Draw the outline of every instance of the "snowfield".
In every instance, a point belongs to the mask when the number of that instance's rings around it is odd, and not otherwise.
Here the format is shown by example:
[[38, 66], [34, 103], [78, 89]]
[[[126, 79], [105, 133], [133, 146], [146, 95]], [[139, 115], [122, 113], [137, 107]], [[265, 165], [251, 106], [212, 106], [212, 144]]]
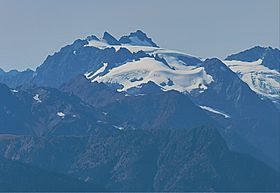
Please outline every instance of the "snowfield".
[[208, 74], [206, 72], [203, 67], [197, 65], [197, 66], [187, 64], [179, 59], [180, 55], [189, 58], [194, 58], [180, 52], [160, 48], [144, 46], [120, 45], [109, 45], [103, 41], [91, 40], [86, 46], [93, 46], [102, 49], [114, 47], [117, 51], [121, 48], [125, 48], [132, 52], [144, 51], [148, 54], [153, 55], [157, 55], [160, 57], [165, 59], [168, 65], [151, 57], [146, 57], [136, 61], [130, 61], [119, 66], [108, 70], [108, 72], [101, 76], [97, 75], [105, 71], [107, 64], [103, 64], [96, 72], [87, 72], [85, 75], [86, 78], [91, 80], [92, 82], [117, 83], [123, 86], [123, 87], [117, 91], [126, 91], [131, 88], [138, 87], [142, 84], [148, 83], [149, 81], [153, 82], [159, 86], [165, 91], [174, 90], [181, 92], [190, 92], [195, 89], [198, 89], [200, 93], [207, 89], [207, 85], [213, 82], [213, 78]]
[[[126, 91], [132, 88], [138, 88], [142, 85], [150, 81], [158, 85], [163, 91], [174, 90], [181, 92], [186, 92], [190, 93], [194, 90], [201, 93], [205, 91], [214, 80], [212, 76], [207, 73], [201, 64], [202, 60], [178, 51], [171, 50], [157, 47], [150, 46], [149, 42], [140, 40], [135, 37], [131, 37], [131, 42], [127, 44], [115, 45], [110, 45], [104, 39], [95, 40], [97, 39], [89, 40], [85, 47], [96, 47], [100, 49], [113, 48], [117, 51], [121, 48], [126, 48], [132, 53], [143, 51], [151, 57], [144, 57], [139, 60], [129, 61], [116, 67], [108, 67], [108, 64], [102, 64], [98, 70], [85, 73], [86, 78], [93, 82], [101, 82], [109, 84], [117, 84], [121, 86], [117, 91]], [[280, 73], [275, 70], [272, 70], [262, 65], [262, 59], [252, 62], [245, 62], [233, 60], [232, 61], [224, 60], [223, 62], [233, 71], [255, 92], [264, 98], [268, 98], [273, 101], [280, 101]], [[156, 59], [156, 57], [166, 60], [166, 62]], [[199, 61], [197, 63], [191, 61]]]
[[[142, 58], [138, 61], [128, 62], [118, 67], [114, 68], [107, 73], [103, 76], [98, 76], [91, 81], [110, 83], [118, 83], [124, 86], [118, 91], [125, 91], [133, 87], [137, 87], [144, 83], [148, 83], [150, 81], [154, 82], [165, 90], [176, 90], [182, 92], [189, 92], [194, 89], [200, 89], [202, 90], [207, 89], [206, 85], [211, 83], [213, 80], [211, 76], [206, 74], [206, 73], [202, 67], [191, 67], [182, 65], [177, 67], [177, 69], [173, 70], [161, 62], [157, 61], [153, 58], [146, 58]], [[104, 66], [97, 70], [100, 71], [104, 69]]]
[[241, 79], [246, 83], [247, 83], [250, 88], [258, 94], [265, 97], [272, 99], [279, 100], [280, 98], [280, 73], [275, 70], [272, 70], [262, 65], [262, 61], [260, 58], [259, 60], [252, 62], [246, 62], [234, 60], [230, 61], [224, 60], [226, 61], [223, 61], [231, 70], [238, 74]]

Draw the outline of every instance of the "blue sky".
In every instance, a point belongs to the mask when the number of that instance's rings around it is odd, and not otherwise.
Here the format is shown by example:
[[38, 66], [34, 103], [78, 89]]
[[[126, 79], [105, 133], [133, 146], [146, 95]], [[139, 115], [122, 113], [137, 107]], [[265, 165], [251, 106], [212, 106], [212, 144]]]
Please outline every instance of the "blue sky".
[[144, 0], [140, 1], [126, 0], [43, 0], [0, 0], [0, 67], [6, 70], [17, 69], [35, 68], [43, 62], [47, 55], [51, 55], [65, 45], [70, 43], [77, 39], [93, 34], [101, 36], [104, 31], [108, 31], [117, 38], [132, 31], [140, 29], [147, 33], [156, 43], [162, 47], [183, 51], [189, 54], [201, 57], [216, 57], [223, 58], [227, 55], [257, 45], [279, 47], [279, 0], [236, 0], [232, 1], [224, 0]]

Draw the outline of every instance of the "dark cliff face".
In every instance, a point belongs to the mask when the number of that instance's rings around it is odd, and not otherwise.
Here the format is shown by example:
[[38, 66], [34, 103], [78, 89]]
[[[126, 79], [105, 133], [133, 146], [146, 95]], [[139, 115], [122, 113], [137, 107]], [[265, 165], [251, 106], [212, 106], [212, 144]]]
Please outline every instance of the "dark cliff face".
[[110, 45], [121, 45], [118, 40], [109, 33], [108, 32], [104, 32], [103, 37], [102, 39], [108, 43]]
[[[125, 44], [145, 46], [160, 47], [155, 43], [153, 42], [151, 38], [147, 37], [147, 35], [143, 32], [140, 30], [138, 30], [135, 32], [130, 33], [128, 36], [122, 36], [119, 41], [120, 43]], [[136, 41], [133, 40], [136, 39]]]
[[101, 131], [95, 133], [89, 136], [39, 138], [29, 137], [24, 137], [1, 139], [0, 144], [0, 152], [8, 158], [16, 157], [20, 161], [29, 163], [50, 170], [70, 174], [74, 177], [90, 182], [94, 182], [103, 186], [112, 191], [279, 191], [279, 186], [278, 182], [279, 174], [263, 164], [248, 156], [232, 152], [227, 147], [225, 142], [220, 135], [215, 129], [203, 128], [196, 128], [187, 130], [127, 130], [111, 132]]

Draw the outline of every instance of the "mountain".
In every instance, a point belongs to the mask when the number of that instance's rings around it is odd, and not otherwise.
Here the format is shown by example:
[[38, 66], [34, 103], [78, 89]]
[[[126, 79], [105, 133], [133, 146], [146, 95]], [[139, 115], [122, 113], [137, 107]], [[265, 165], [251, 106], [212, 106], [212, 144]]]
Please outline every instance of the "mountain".
[[280, 50], [276, 48], [274, 49], [270, 47], [261, 47], [257, 46], [239, 53], [228, 56], [223, 62], [233, 71], [237, 73], [242, 80], [247, 83], [250, 88], [264, 99], [268, 99], [272, 101], [280, 109]]
[[270, 69], [275, 70], [279, 72], [280, 70], [280, 50], [276, 48], [268, 47], [264, 47], [256, 46], [254, 47], [241, 52], [228, 56], [225, 60], [229, 60], [230, 61], [234, 60], [246, 62], [254, 62], [260, 60], [262, 65]]
[[[96, 87], [91, 88], [91, 83], [82, 77], [87, 84], [88, 89], [73, 87], [76, 85], [65, 85], [60, 91], [54, 88], [34, 87], [18, 87], [17, 90], [13, 90], [0, 83], [0, 95], [1, 99], [0, 114], [1, 118], [0, 120], [1, 128], [0, 133], [7, 134], [45, 136], [56, 135], [85, 135], [90, 134], [96, 130], [104, 129], [108, 130], [125, 129], [165, 129], [174, 128], [178, 129], [183, 128], [196, 127], [204, 125], [218, 126], [203, 110], [198, 107], [187, 97], [179, 92], [173, 91], [164, 92], [159, 89], [155, 92], [147, 93], [143, 97], [141, 94], [129, 96], [124, 92], [120, 93], [104, 84], [96, 84]], [[117, 97], [111, 97], [113, 93]], [[82, 97], [84, 101], [77, 97]], [[151, 87], [155, 84], [150, 83]], [[74, 83], [78, 83], [77, 79]]]
[[[8, 159], [20, 161], [53, 172], [59, 172], [90, 183], [96, 183], [112, 191], [279, 191], [279, 172], [280, 112], [277, 108], [279, 92], [278, 49], [257, 47], [230, 56], [225, 60], [213, 59], [203, 59], [180, 52], [161, 48], [142, 31], [138, 30], [118, 39], [107, 32], [100, 38], [93, 35], [75, 41], [49, 56], [32, 74], [32, 79], [17, 81], [22, 73], [18, 73], [3, 83], [14, 86], [10, 87], [0, 83], [0, 154]], [[2, 72], [0, 77], [7, 77], [7, 72]]]
[[[138, 126], [145, 123], [145, 121], [139, 121], [140, 114], [127, 106], [135, 106], [136, 109], [143, 109], [143, 103], [147, 108], [145, 97], [149, 98], [152, 94], [147, 92], [147, 87], [156, 87], [154, 94], [157, 92], [177, 91], [186, 95], [186, 98], [191, 98], [196, 105], [201, 107], [204, 111], [221, 125], [224, 129], [219, 129], [233, 150], [252, 154], [256, 157], [276, 167], [279, 166], [279, 161], [278, 150], [273, 147], [279, 146], [279, 112], [270, 101], [263, 100], [239, 77], [226, 65], [221, 61], [217, 59], [209, 59], [204, 61], [198, 58], [179, 52], [156, 47], [124, 44], [120, 45], [112, 45], [101, 43], [94, 39], [89, 41], [86, 46], [92, 49], [113, 49], [117, 50], [124, 49], [133, 54], [138, 53], [143, 53], [136, 59], [129, 59], [114, 64], [102, 63], [99, 67], [92, 70], [88, 70], [84, 75], [89, 82], [92, 82], [94, 88], [92, 89], [82, 80], [73, 79], [68, 81], [68, 88], [62, 87], [62, 90], [72, 92], [86, 102], [93, 106], [102, 104], [112, 100], [111, 96], [115, 96], [117, 100], [130, 102], [121, 102], [117, 105], [110, 103], [112, 113], [126, 118], [119, 117], [119, 120], [123, 120], [126, 126], [133, 120], [137, 120], [140, 122], [132, 124]], [[107, 92], [100, 96], [94, 93], [103, 92], [104, 86], [95, 91], [96, 85], [104, 83], [113, 89]], [[170, 120], [170, 124], [165, 124], [170, 127], [179, 126]], [[142, 111], [144, 115], [149, 112], [156, 112], [160, 114], [157, 110]], [[115, 92], [125, 92], [131, 99]], [[165, 105], [164, 97], [158, 97], [161, 102]], [[126, 109], [126, 112], [120, 111], [118, 114], [116, 110]], [[133, 99], [137, 96], [140, 103]], [[182, 125], [187, 124], [185, 120]], [[195, 116], [189, 116], [190, 119]]]
[[[251, 154], [271, 165], [278, 166], [279, 160], [277, 149], [272, 147], [278, 146], [279, 120], [279, 113], [269, 101], [263, 100], [237, 76], [228, 67], [218, 60], [203, 60], [177, 51], [160, 48], [149, 41], [153, 41], [140, 31], [136, 31], [127, 36], [123, 36], [119, 41], [107, 32], [100, 39], [93, 35], [84, 39], [76, 40], [73, 44], [66, 46], [52, 56], [48, 56], [42, 65], [38, 67], [31, 83], [41, 87], [53, 87], [79, 96], [85, 103], [89, 103], [93, 109], [98, 106], [100, 113], [110, 111], [111, 125], [124, 128], [143, 128], [149, 125], [151, 129], [164, 125], [168, 127], [179, 127], [198, 126], [201, 117], [202, 122], [208, 125], [211, 121], [205, 121], [205, 116], [189, 116], [182, 117], [183, 113], [192, 114], [194, 106], [186, 110], [180, 110], [180, 103], [170, 102], [172, 97], [183, 98], [178, 92], [184, 94], [186, 99], [181, 100], [186, 102], [183, 106], [187, 106], [189, 98], [209, 116], [216, 121], [216, 125], [220, 125], [219, 129], [233, 150]], [[87, 92], [81, 88], [89, 89], [90, 86], [78, 85], [80, 81], [74, 78], [85, 75], [89, 83], [96, 84], [104, 83], [114, 90], [108, 91], [102, 84], [97, 91]], [[174, 111], [164, 114], [165, 99], [175, 106]], [[145, 44], [138, 41], [127, 41], [123, 39], [135, 40], [135, 36], [152, 44]], [[138, 117], [145, 117], [146, 112], [149, 116], [145, 122]], [[96, 96], [95, 92], [103, 92], [104, 95]], [[160, 109], [149, 104], [156, 103]], [[68, 89], [61, 85], [70, 85]], [[154, 93], [147, 93], [153, 89]], [[111, 99], [111, 93], [115, 98]], [[169, 117], [166, 121], [163, 117]], [[171, 93], [166, 91], [177, 91]], [[261, 111], [266, 113], [261, 115]]]
[[[134, 60], [140, 58], [142, 53], [131, 53], [128, 49], [122, 48], [117, 50], [114, 48], [109, 48], [101, 49], [93, 47], [87, 46], [89, 41], [85, 40], [76, 40], [74, 43], [61, 49], [58, 53], [56, 53], [52, 56], [48, 56], [44, 63], [36, 69], [36, 75], [34, 76], [33, 83], [40, 86], [46, 86], [58, 88], [60, 86], [64, 83], [66, 83], [79, 74], [83, 74], [91, 70], [95, 71], [101, 67], [105, 63], [109, 64], [109, 66], [114, 66], [122, 63], [128, 60]], [[100, 44], [105, 44], [104, 42], [92, 40]]]
[[159, 89], [154, 83], [150, 82], [144, 85], [141, 90], [146, 90], [145, 94], [141, 93], [128, 94], [125, 92], [117, 92], [115, 89], [111, 88], [105, 84], [92, 83], [92, 84], [83, 77], [81, 77], [76, 79], [69, 84], [63, 86], [61, 90], [74, 94], [101, 111], [106, 112], [106, 116], [111, 120], [114, 120], [118, 127], [129, 129], [171, 129], [169, 128], [182, 129], [206, 125], [217, 126], [217, 124], [201, 109], [192, 102], [189, 97], [188, 97], [183, 94], [176, 91], [167, 91], [165, 92]]
[[[71, 93], [81, 98], [82, 100], [96, 108], [106, 112], [107, 116], [116, 115], [110, 119], [116, 121], [121, 128], [178, 128], [190, 127], [202, 125], [211, 125], [217, 127], [226, 139], [228, 143], [233, 150], [245, 153], [249, 153], [262, 160], [277, 167], [278, 163], [277, 149], [271, 147], [278, 146], [279, 121], [278, 117], [279, 113], [269, 102], [263, 101], [225, 65], [220, 60], [212, 59], [204, 62], [203, 64], [208, 73], [215, 78], [214, 83], [210, 84], [207, 90], [201, 93], [194, 92], [192, 95], [181, 93], [177, 91], [163, 91], [154, 83], [150, 82], [139, 87], [120, 92], [116, 91], [116, 88], [106, 84], [87, 81], [87, 77], [79, 76], [67, 84], [63, 85], [60, 89], [66, 92]], [[207, 117], [200, 111], [204, 110], [208, 115]], [[257, 111], [260, 107], [264, 111]], [[201, 110], [198, 109], [200, 105]], [[265, 142], [267, 139], [269, 143]], [[212, 117], [211, 120], [208, 116]]]
[[98, 191], [104, 191], [105, 189], [92, 184], [87, 183], [65, 175], [46, 171], [46, 170], [31, 166], [27, 164], [21, 163], [17, 161], [8, 160], [4, 158], [0, 158], [0, 192], [24, 191], [29, 192], [61, 191], [89, 191], [93, 192]]
[[236, 139], [236, 136], [246, 141], [254, 147], [262, 151], [258, 153], [253, 153], [257, 158], [270, 163], [277, 167], [279, 166], [279, 152], [277, 148], [279, 145], [280, 127], [279, 112], [270, 101], [261, 100], [256, 93], [252, 91], [246, 83], [245, 83], [221, 61], [217, 59], [208, 59], [203, 62], [203, 66], [208, 74], [213, 77], [214, 81], [209, 86], [205, 92], [193, 94], [192, 97], [195, 103], [203, 107], [209, 107], [220, 112], [224, 113], [224, 115], [217, 115], [211, 112], [212, 117], [222, 125], [225, 129], [223, 133], [229, 144], [234, 150], [245, 153], [250, 153], [251, 150], [246, 150], [244, 145], [239, 145], [240, 141]]
[[32, 80], [34, 73], [35, 72], [29, 69], [28, 69], [24, 71], [20, 72], [16, 70], [12, 70], [8, 72], [6, 72], [1, 69], [0, 70], [0, 83], [2, 83], [7, 85], [11, 88], [15, 88], [22, 85], [27, 84]]
[[143, 32], [140, 30], [138, 30], [135, 32], [130, 33], [128, 36], [122, 36], [119, 41], [119, 43], [123, 44], [127, 44], [137, 46], [145, 46], [156, 47], [160, 47], [155, 43], [153, 42], [151, 38], [147, 37], [147, 35]]
[[128, 91], [128, 89], [136, 87], [149, 82], [150, 81], [155, 83], [164, 90], [176, 90], [180, 92], [190, 92], [193, 90], [199, 90], [202, 92], [212, 80], [212, 77], [208, 76], [202, 67], [198, 65], [201, 61], [197, 58], [178, 52], [155, 47], [139, 46], [134, 46], [125, 44], [120, 46], [104, 45], [100, 46], [100, 44], [94, 40], [88, 43], [87, 47], [102, 49], [106, 49], [113, 48], [117, 50], [122, 49], [128, 50], [131, 53], [143, 53], [138, 58], [125, 60], [122, 62], [118, 62], [117, 65], [108, 65], [107, 63], [103, 63], [98, 69], [90, 70], [84, 75], [91, 81], [103, 82], [109, 84], [119, 84], [119, 91]]
[[69, 174], [73, 177], [89, 182], [94, 182], [103, 186], [108, 190], [113, 191], [279, 191], [279, 174], [262, 163], [249, 156], [233, 152], [228, 149], [225, 142], [217, 131], [218, 130], [203, 127], [202, 128], [161, 130], [115, 130], [114, 132], [102, 131], [98, 131], [89, 136], [75, 136], [61, 137], [55, 136], [48, 138], [18, 137], [15, 139], [4, 139], [0, 141], [0, 152], [8, 158], [12, 158], [50, 170]]

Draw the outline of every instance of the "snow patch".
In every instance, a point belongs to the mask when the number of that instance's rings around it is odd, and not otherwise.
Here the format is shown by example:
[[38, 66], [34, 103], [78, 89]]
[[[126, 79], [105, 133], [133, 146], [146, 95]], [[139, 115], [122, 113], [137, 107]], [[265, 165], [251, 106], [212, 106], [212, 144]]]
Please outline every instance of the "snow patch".
[[134, 96], [144, 96], [146, 94], [139, 93], [141, 94], [137, 94]]
[[[119, 92], [126, 91], [131, 88], [138, 87], [142, 84], [148, 83], [150, 81], [158, 85], [163, 91], [174, 90], [181, 92], [190, 92], [195, 89], [200, 93], [204, 92], [209, 84], [213, 82], [213, 78], [208, 74], [202, 66], [186, 64], [186, 62], [181, 61], [179, 57], [190, 58], [194, 58], [181, 52], [160, 48], [152, 47], [144, 45], [133, 45], [129, 44], [115, 45], [110, 45], [105, 42], [97, 40], [90, 40], [86, 46], [92, 46], [100, 49], [113, 48], [117, 50], [121, 48], [125, 48], [132, 52], [144, 51], [146, 53], [152, 56], [157, 56], [164, 59], [167, 63], [155, 59], [151, 57], [146, 57], [139, 60], [127, 62], [117, 67], [108, 70], [107, 74], [100, 75], [106, 68], [108, 64], [104, 64], [96, 72], [86, 72], [85, 77], [93, 82], [102, 82], [110, 84], [119, 84], [124, 87], [118, 90]], [[138, 44], [140, 44], [142, 40], [138, 39], [138, 37], [134, 37], [132, 40]], [[172, 82], [172, 84], [167, 84], [168, 82]]]
[[97, 119], [97, 123], [102, 123], [103, 124], [108, 123], [106, 121], [98, 120]]
[[93, 73], [94, 72], [88, 72], [84, 74], [87, 79], [91, 79], [97, 75], [105, 70], [108, 65], [108, 63], [103, 63], [103, 64], [97, 71]]
[[39, 94], [37, 94], [32, 98], [39, 103], [43, 103], [42, 102], [40, 99]]
[[101, 49], [112, 48], [113, 48], [117, 51], [121, 48], [125, 48], [129, 50], [129, 51], [133, 53], [134, 52], [144, 51], [145, 52], [148, 54], [152, 53], [155, 54], [163, 54], [167, 53], [178, 54], [186, 56], [188, 56], [184, 53], [179, 51], [171, 50], [163, 48], [152, 47], [144, 45], [139, 46], [139, 45], [124, 44], [120, 45], [110, 45], [105, 42], [94, 40], [92, 40], [88, 42], [89, 43], [83, 46], [86, 47], [93, 47]]
[[124, 127], [113, 125], [113, 127], [119, 130], [124, 130]]
[[224, 113], [219, 111], [207, 106], [201, 106], [199, 107], [210, 112], [224, 116], [226, 118], [230, 118], [230, 116]]
[[66, 115], [62, 112], [57, 112], [57, 115], [62, 118], [66, 117], [64, 116]]
[[98, 40], [92, 40], [88, 42], [89, 43], [83, 46], [85, 47], [89, 46], [98, 48], [103, 49], [105, 49], [110, 45], [106, 43], [106, 42]]

